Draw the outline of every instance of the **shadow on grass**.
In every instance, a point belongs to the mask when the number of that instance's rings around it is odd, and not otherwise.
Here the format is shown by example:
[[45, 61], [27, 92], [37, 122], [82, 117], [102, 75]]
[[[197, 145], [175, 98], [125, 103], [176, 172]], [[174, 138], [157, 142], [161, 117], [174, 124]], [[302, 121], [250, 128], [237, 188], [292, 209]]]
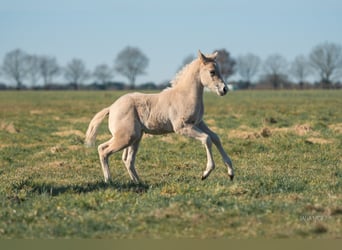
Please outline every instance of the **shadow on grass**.
[[36, 194], [41, 195], [58, 196], [64, 194], [76, 194], [89, 193], [97, 191], [106, 190], [115, 190], [121, 192], [130, 192], [139, 194], [146, 193], [149, 188], [149, 185], [145, 184], [124, 183], [112, 182], [108, 183], [108, 184], [101, 181], [85, 183], [77, 184], [62, 185], [50, 183], [42, 183], [36, 182], [30, 178], [23, 180], [19, 183], [12, 185], [12, 189], [14, 193], [25, 192], [32, 195]]
[[123, 183], [112, 182], [107, 184], [103, 182], [95, 182], [93, 183], [88, 183], [76, 185], [49, 185], [51, 184], [34, 185], [33, 189], [35, 193], [42, 194], [48, 194], [52, 196], [57, 196], [61, 194], [68, 193], [88, 193], [101, 190], [106, 190], [111, 189], [122, 192], [127, 192], [138, 193], [138, 194], [147, 192], [149, 186], [145, 184]]
[[50, 194], [51, 196], [55, 196], [66, 193], [88, 193], [101, 190], [113, 189], [121, 192], [144, 193], [149, 189], [149, 186], [144, 184], [124, 183], [118, 183], [112, 182], [108, 184], [101, 182], [97, 182], [93, 183], [89, 183], [76, 185], [68, 185], [62, 186], [45, 184], [39, 185], [34, 186], [35, 193], [43, 194], [44, 193]]

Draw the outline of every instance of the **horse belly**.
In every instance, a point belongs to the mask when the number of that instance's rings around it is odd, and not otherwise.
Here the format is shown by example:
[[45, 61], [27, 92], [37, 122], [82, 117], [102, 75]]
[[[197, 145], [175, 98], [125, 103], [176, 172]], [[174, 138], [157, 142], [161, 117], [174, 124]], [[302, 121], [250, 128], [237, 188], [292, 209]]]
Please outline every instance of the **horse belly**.
[[144, 132], [151, 134], [162, 134], [174, 132], [173, 129], [172, 123], [168, 120], [161, 120], [149, 119], [149, 120], [143, 123], [143, 128]]

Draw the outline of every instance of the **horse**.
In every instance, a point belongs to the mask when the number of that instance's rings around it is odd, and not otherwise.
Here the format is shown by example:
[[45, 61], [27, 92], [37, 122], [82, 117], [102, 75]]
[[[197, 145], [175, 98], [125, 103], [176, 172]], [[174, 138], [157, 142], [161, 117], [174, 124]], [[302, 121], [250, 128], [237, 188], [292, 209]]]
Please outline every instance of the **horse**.
[[227, 86], [221, 75], [218, 63], [216, 62], [217, 52], [205, 56], [199, 49], [198, 57], [190, 63], [183, 67], [171, 82], [171, 86], [156, 94], [130, 93], [124, 95], [120, 97], [111, 105], [103, 109], [96, 114], [90, 122], [86, 133], [85, 144], [88, 146], [94, 146], [99, 125], [106, 116], [109, 116], [108, 125], [112, 138], [98, 146], [98, 153], [103, 172], [105, 183], [109, 182], [111, 178], [108, 161], [109, 156], [114, 153], [123, 150], [122, 159], [132, 181], [137, 184], [141, 183], [140, 179], [135, 168], [135, 160], [141, 138], [144, 133], [153, 134], [159, 134], [174, 133], [199, 140], [205, 147], [207, 158], [207, 162], [205, 170], [202, 175], [201, 180], [206, 179], [214, 169], [215, 165], [212, 153], [212, 142], [216, 146], [228, 171], [228, 175], [232, 181], [234, 177], [232, 161], [223, 148], [220, 139], [206, 124], [203, 120], [204, 109], [203, 94], [205, 87], [214, 92], [219, 96], [224, 96], [228, 91]]

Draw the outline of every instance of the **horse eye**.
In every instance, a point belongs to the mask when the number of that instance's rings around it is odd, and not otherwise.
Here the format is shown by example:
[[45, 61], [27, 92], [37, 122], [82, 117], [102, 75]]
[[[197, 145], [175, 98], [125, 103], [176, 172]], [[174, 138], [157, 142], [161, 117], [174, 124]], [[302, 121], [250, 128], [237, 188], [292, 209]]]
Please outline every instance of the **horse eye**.
[[211, 71], [210, 72], [211, 77], [215, 76], [215, 70], [213, 70]]

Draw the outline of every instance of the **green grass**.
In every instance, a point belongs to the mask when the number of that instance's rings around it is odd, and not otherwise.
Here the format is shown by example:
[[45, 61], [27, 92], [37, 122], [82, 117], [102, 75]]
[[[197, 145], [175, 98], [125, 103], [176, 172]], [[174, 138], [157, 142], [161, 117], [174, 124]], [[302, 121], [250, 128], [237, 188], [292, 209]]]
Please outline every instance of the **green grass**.
[[[96, 112], [112, 103], [122, 92], [0, 92], [0, 238], [239, 238], [342, 238], [342, 91], [250, 91], [232, 92], [222, 98], [209, 93], [205, 94], [205, 119], [210, 127], [219, 134], [226, 150], [232, 159], [236, 170], [236, 179], [231, 182], [216, 150], [214, 151], [217, 167], [207, 180], [201, 181], [201, 174], [205, 167], [206, 158], [204, 149], [199, 142], [175, 135], [155, 136], [144, 136], [137, 157], [136, 166], [144, 184], [133, 185], [121, 161], [121, 153], [114, 154], [110, 159], [113, 182], [109, 185], [104, 184], [96, 149], [83, 147], [84, 134], [89, 121]], [[97, 143], [110, 138], [105, 122], [101, 125]]]

